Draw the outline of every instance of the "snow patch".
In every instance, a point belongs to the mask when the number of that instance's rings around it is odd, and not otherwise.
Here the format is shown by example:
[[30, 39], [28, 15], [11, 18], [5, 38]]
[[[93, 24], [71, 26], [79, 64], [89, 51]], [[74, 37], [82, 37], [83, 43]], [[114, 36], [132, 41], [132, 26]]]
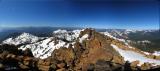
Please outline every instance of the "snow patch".
[[150, 53], [148, 52], [141, 51], [145, 54], [148, 55], [150, 55]]
[[147, 63], [152, 63], [154, 65], [160, 65], [160, 60], [151, 59], [146, 57], [143, 55], [139, 53], [133, 52], [135, 51], [124, 50], [120, 49], [120, 48], [113, 44], [111, 44], [112, 47], [118, 52], [119, 52], [122, 57], [124, 57], [124, 60], [127, 61], [131, 62], [139, 60], [137, 61], [139, 61], [141, 62], [137, 65], [140, 66], [144, 63], [149, 62]]
[[86, 39], [87, 37], [88, 39], [88, 34], [83, 35], [80, 39], [79, 37], [79, 42], [82, 43], [82, 41]]
[[153, 51], [155, 52], [151, 54], [153, 55], [158, 56], [160, 56], [160, 51]]
[[141, 41], [136, 41], [139, 43], [150, 43], [152, 42], [148, 40], [145, 40]]
[[107, 32], [103, 32], [101, 33], [111, 38], [115, 39], [117, 38], [111, 35], [111, 34], [106, 31]]
[[84, 31], [82, 30], [73, 30], [72, 32], [76, 35], [74, 35], [77, 39], [79, 36], [81, 31]]
[[68, 31], [59, 29], [55, 31], [53, 32], [55, 33], [68, 33], [66, 32]]

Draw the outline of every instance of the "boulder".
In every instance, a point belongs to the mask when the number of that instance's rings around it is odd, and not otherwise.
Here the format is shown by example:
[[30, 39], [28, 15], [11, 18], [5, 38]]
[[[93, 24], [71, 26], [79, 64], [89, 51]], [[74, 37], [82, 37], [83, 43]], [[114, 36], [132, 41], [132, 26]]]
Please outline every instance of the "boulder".
[[140, 70], [146, 70], [151, 69], [152, 65], [149, 63], [145, 63], [143, 64], [142, 64], [140, 68], [142, 69]]
[[0, 57], [1, 59], [5, 59], [9, 53], [8, 51], [3, 51], [3, 53], [1, 53]]
[[160, 56], [155, 56], [155, 59], [160, 60]]
[[112, 62], [116, 63], [123, 64], [125, 63], [124, 59], [120, 56], [115, 56], [114, 54], [112, 61]]
[[57, 64], [57, 67], [60, 69], [65, 67], [65, 63], [61, 63]]
[[62, 48], [64, 47], [60, 48], [56, 50], [53, 52], [51, 57], [52, 59], [53, 60], [66, 63], [67, 65], [71, 65], [75, 57], [75, 55], [73, 49], [69, 48], [64, 48], [66, 47]]
[[131, 65], [129, 66], [133, 67], [137, 67], [139, 63], [139, 61], [135, 61], [131, 62]]
[[28, 48], [23, 52], [25, 56], [28, 56], [33, 57], [33, 55], [30, 49]]
[[139, 61], [134, 61], [132, 62], [131, 62], [130, 66], [132, 70], [138, 70], [140, 68], [138, 67]]
[[4, 67], [4, 66], [1, 62], [0, 64], [0, 69], [3, 69]]
[[21, 64], [20, 63], [19, 67], [24, 70], [28, 70], [30, 68], [28, 66]]
[[93, 70], [98, 71], [123, 71], [123, 65], [117, 64], [110, 61], [100, 60], [99, 59], [96, 63], [94, 68], [96, 68]]
[[39, 65], [38, 68], [40, 71], [49, 71], [50, 67], [50, 66]]
[[23, 64], [27, 66], [28, 65], [32, 63], [32, 58], [27, 56], [23, 57]]
[[66, 71], [65, 68], [60, 68], [62, 69], [58, 69], [55, 71]]

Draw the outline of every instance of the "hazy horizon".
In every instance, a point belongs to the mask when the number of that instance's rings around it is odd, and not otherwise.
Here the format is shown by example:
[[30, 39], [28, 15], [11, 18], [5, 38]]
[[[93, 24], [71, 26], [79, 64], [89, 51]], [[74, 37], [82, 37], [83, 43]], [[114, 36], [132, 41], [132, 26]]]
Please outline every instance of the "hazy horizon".
[[157, 29], [158, 28], [154, 29], [150, 29], [152, 28], [146, 29], [136, 29], [122, 28], [102, 28], [88, 27], [71, 27], [73, 26], [70, 27], [66, 26], [68, 27], [60, 26], [21, 26], [17, 27], [0, 27], [0, 31], [1, 31], [5, 29], [14, 29], [27, 28], [61, 28], [59, 29], [63, 28], [61, 29], [66, 28], [72, 28], [83, 29], [87, 28], [100, 29], [119, 29], [132, 30], [160, 30], [159, 28]]

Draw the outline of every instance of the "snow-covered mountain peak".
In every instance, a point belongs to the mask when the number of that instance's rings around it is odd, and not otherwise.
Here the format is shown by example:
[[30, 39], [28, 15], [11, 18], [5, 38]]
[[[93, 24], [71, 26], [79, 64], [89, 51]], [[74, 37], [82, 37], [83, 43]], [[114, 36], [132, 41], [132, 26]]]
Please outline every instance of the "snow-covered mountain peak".
[[78, 38], [80, 33], [82, 30], [76, 30], [70, 31], [58, 29], [59, 30], [54, 31], [53, 34], [54, 36], [60, 38], [60, 39], [64, 39], [68, 41], [72, 41]]
[[39, 38], [38, 37], [28, 33], [23, 32], [25, 33], [23, 33], [15, 38], [11, 38], [13, 37], [7, 39], [2, 42], [4, 44], [9, 44], [16, 45], [29, 43], [33, 43], [39, 40]]
[[23, 33], [20, 35], [14, 38], [9, 38], [3, 41], [3, 44], [18, 45], [23, 44], [25, 45], [22, 45], [18, 48], [24, 50], [27, 48], [31, 49], [32, 53], [33, 53], [34, 57], [44, 59], [52, 55], [51, 54], [52, 52], [54, 52], [52, 51], [61, 47], [66, 47], [66, 49], [69, 45], [70, 44], [74, 44], [76, 39], [78, 39], [79, 36], [81, 31], [84, 31], [82, 30], [76, 30], [70, 31], [58, 29], [59, 30], [53, 31], [53, 37], [48, 37], [41, 39], [41, 37], [38, 37], [28, 33]]
[[70, 43], [68, 43], [64, 41], [59, 39], [55, 39], [54, 37], [50, 37], [48, 38], [47, 38], [41, 41], [37, 42], [33, 44], [29, 44], [21, 46], [22, 47], [18, 48], [24, 50], [28, 48], [31, 49], [32, 53], [33, 53], [34, 57], [44, 59], [50, 56], [52, 55], [50, 54], [54, 51], [52, 50], [58, 49], [62, 47], [66, 47], [67, 48]]
[[23, 37], [30, 36], [34, 36], [28, 33], [25, 32], [23, 33], [18, 37]]
[[56, 34], [57, 33], [67, 33], [67, 30], [65, 30], [59, 29], [53, 32], [54, 33]]

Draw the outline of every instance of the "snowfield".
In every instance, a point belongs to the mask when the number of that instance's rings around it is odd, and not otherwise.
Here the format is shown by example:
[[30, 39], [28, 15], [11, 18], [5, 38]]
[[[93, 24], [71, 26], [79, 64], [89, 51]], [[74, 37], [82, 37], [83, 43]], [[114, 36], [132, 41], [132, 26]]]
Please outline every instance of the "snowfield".
[[35, 36], [28, 33], [22, 33], [21, 35], [15, 38], [9, 38], [3, 41], [2, 43], [5, 44], [20, 45], [19, 44], [32, 43], [36, 42], [40, 39], [39, 38]]
[[81, 31], [82, 30], [76, 30], [70, 31], [58, 29], [59, 30], [54, 31], [53, 34], [57, 37], [62, 39], [66, 39], [68, 41], [72, 41], [77, 38], [78, 38]]
[[33, 44], [26, 45], [20, 46], [22, 47], [18, 48], [24, 50], [28, 48], [31, 49], [32, 53], [33, 53], [34, 57], [44, 59], [50, 56], [51, 56], [51, 54], [55, 49], [59, 49], [61, 47], [66, 47], [67, 45], [67, 48], [69, 44], [65, 44], [67, 43], [61, 40], [56, 40], [59, 42], [56, 44], [54, 43], [56, 42], [51, 40], [54, 38], [48, 38], [44, 40]]
[[127, 61], [131, 62], [139, 60], [137, 61], [139, 61], [141, 62], [137, 65], [140, 66], [144, 63], [149, 62], [147, 63], [152, 63], [154, 65], [160, 65], [160, 60], [157, 60], [148, 58], [141, 54], [133, 51], [125, 50], [120, 49], [120, 48], [113, 44], [110, 45], [113, 47], [118, 53], [119, 51], [119, 53], [123, 58], [124, 56], [124, 60]]
[[[62, 47], [67, 47], [65, 48], [69, 47], [69, 44], [73, 44], [72, 45], [76, 42], [71, 42], [69, 43], [65, 41], [62, 40], [65, 39], [69, 41], [73, 41], [71, 40], [76, 39], [78, 38], [81, 31], [82, 30], [75, 30], [71, 31], [61, 30], [60, 29], [55, 31], [52, 33], [57, 35], [54, 35], [60, 39], [55, 40], [57, 41], [53, 40], [54, 38], [55, 37], [50, 37], [38, 42], [34, 43], [35, 44], [30, 44], [24, 45], [19, 48], [20, 49], [24, 50], [28, 48], [31, 49], [32, 53], [33, 53], [34, 57], [42, 59], [44, 59], [50, 56], [51, 56], [52, 52], [56, 49], [58, 49]], [[86, 38], [89, 36], [88, 35], [85, 35], [81, 38], [79, 38], [81, 42], [82, 41]], [[74, 34], [69, 34], [69, 33], [73, 33]], [[29, 37], [31, 36], [27, 36], [25, 37]], [[33, 38], [34, 40], [34, 37]]]

